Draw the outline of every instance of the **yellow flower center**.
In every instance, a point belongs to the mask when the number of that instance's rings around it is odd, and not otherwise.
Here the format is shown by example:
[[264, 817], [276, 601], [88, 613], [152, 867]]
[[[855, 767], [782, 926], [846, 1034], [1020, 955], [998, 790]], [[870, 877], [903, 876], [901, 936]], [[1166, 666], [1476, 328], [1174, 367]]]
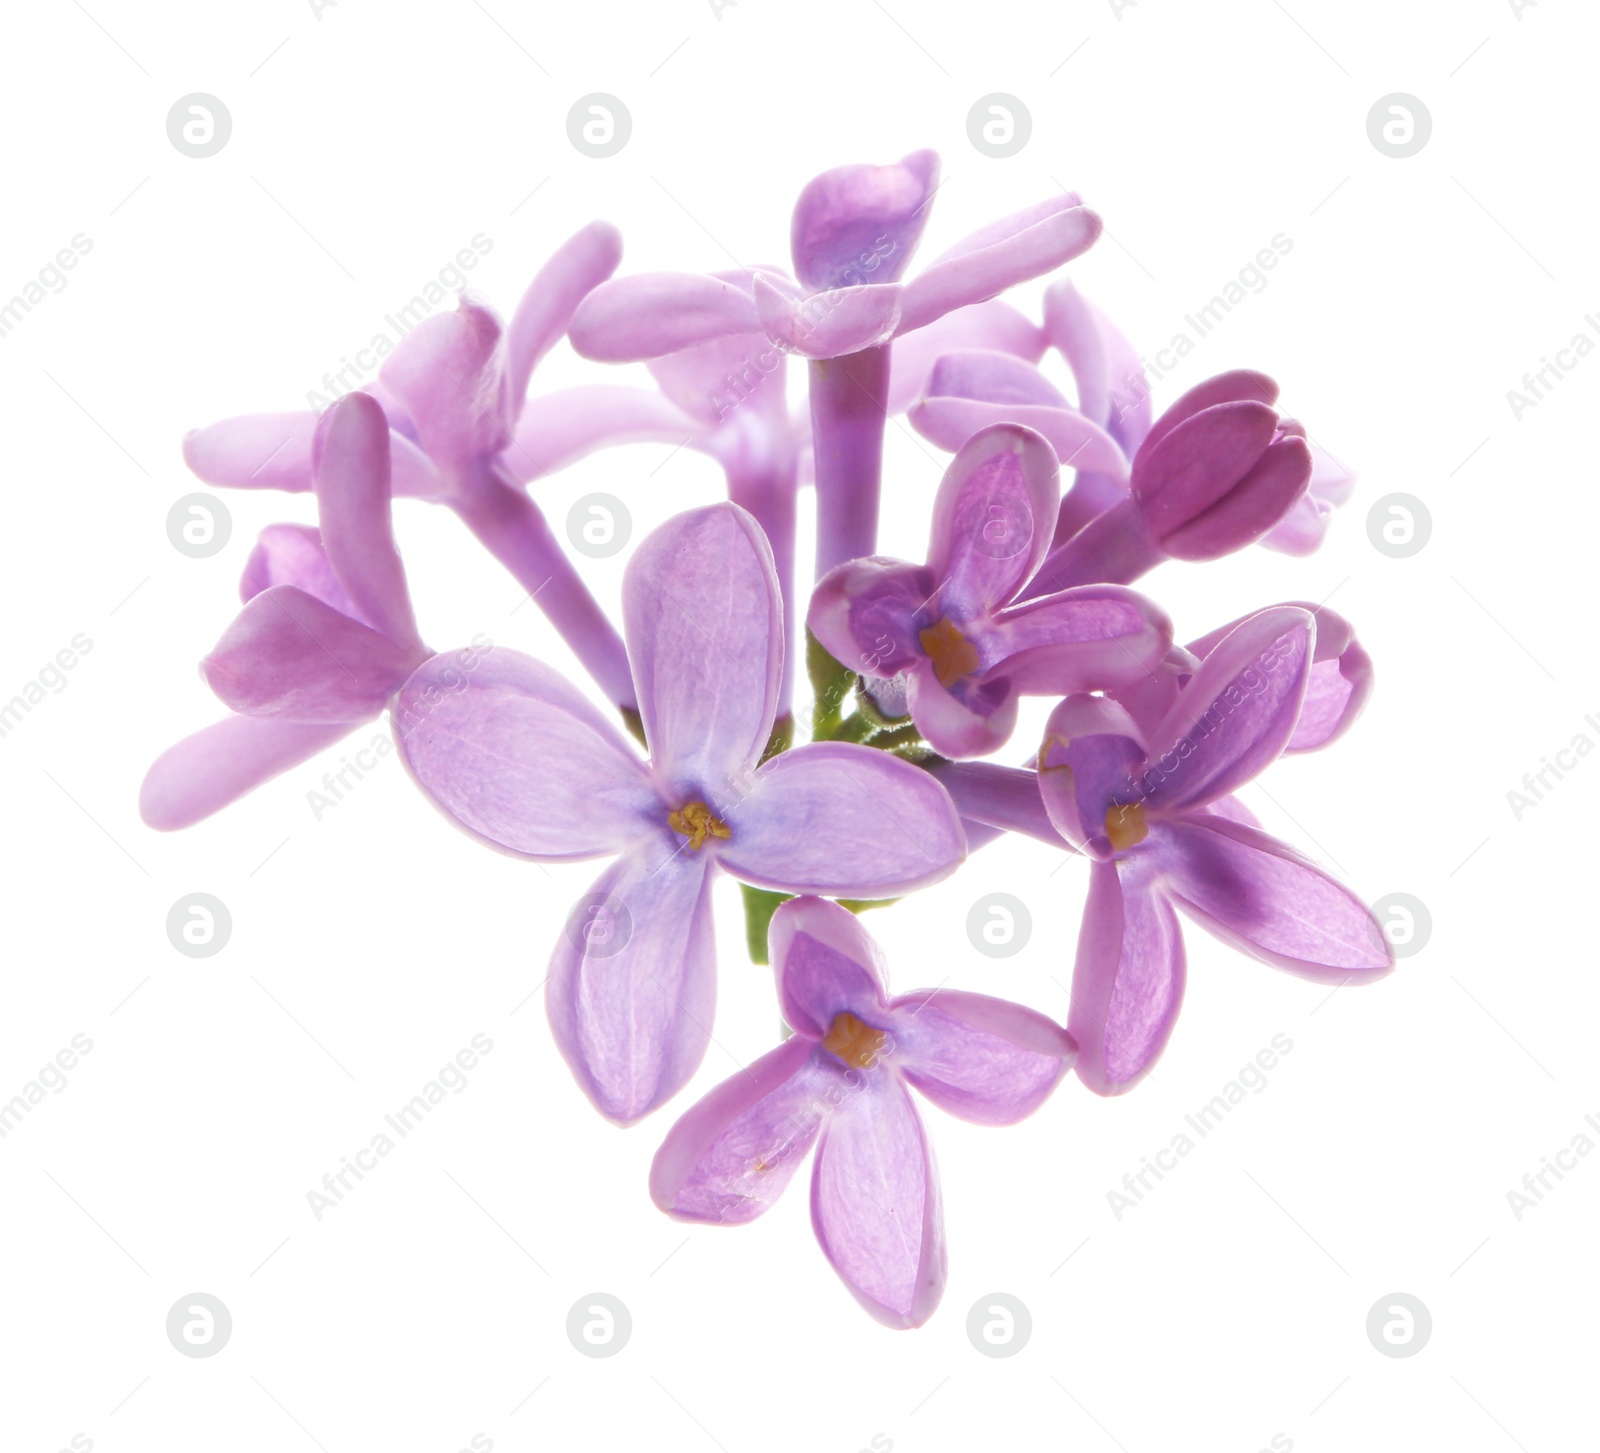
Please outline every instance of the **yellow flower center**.
[[709, 836], [725, 840], [731, 838], [730, 830], [726, 824], [715, 816], [703, 802], [691, 801], [668, 815], [668, 824], [671, 829], [687, 838], [689, 848], [694, 851], [700, 850]]
[[960, 631], [948, 617], [944, 617], [934, 626], [919, 632], [919, 642], [932, 663], [939, 683], [946, 688], [976, 671], [979, 665], [979, 656], [976, 648]]
[[871, 1068], [887, 1038], [886, 1034], [873, 1028], [846, 1011], [834, 1016], [828, 1035], [822, 1040], [822, 1047], [848, 1065], [864, 1069]]
[[1113, 804], [1106, 813], [1104, 825], [1106, 833], [1114, 850], [1119, 851], [1132, 847], [1145, 839], [1149, 832], [1142, 804]]

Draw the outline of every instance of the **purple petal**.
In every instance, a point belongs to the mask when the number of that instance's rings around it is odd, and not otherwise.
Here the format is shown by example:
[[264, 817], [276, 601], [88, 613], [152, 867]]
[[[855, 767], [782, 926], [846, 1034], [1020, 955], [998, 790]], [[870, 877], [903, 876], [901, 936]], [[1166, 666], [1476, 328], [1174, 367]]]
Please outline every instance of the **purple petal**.
[[1023, 426], [1040, 434], [1049, 442], [1062, 466], [1106, 475], [1125, 487], [1131, 469], [1122, 450], [1108, 433], [1071, 407], [1049, 407], [1027, 404], [999, 404], [947, 396], [924, 398], [910, 409], [908, 417], [916, 431], [940, 448], [955, 450], [980, 430], [999, 424]]
[[835, 660], [860, 674], [877, 678], [892, 677], [925, 659], [918, 637], [920, 613], [934, 594], [934, 578], [926, 568], [878, 557], [846, 562], [826, 574], [816, 585], [807, 617], [808, 627]]
[[577, 232], [550, 257], [526, 290], [507, 330], [508, 394], [512, 416], [525, 397], [534, 368], [565, 333], [575, 310], [589, 292], [612, 276], [622, 256], [621, 234], [609, 222], [595, 221]]
[[923, 149], [885, 167], [861, 164], [836, 167], [807, 182], [797, 201], [791, 223], [791, 245], [796, 275], [809, 292], [881, 281], [894, 282], [904, 273], [926, 224], [929, 204], [938, 184], [939, 159], [935, 152]]
[[1035, 364], [1044, 351], [1045, 339], [1039, 328], [1017, 309], [997, 299], [949, 312], [926, 327], [899, 336], [893, 344], [887, 411], [891, 416], [905, 411], [922, 395], [937, 358], [954, 350], [975, 349], [1007, 353]]
[[185, 463], [196, 476], [208, 484], [229, 487], [271, 488], [299, 493], [311, 489], [311, 450], [318, 417], [312, 410], [235, 416], [189, 432], [182, 444]]
[[602, 362], [628, 362], [655, 358], [726, 334], [760, 332], [755, 307], [748, 293], [732, 283], [705, 275], [658, 272], [630, 276], [603, 283], [586, 297], [572, 318], [567, 336], [579, 355]]
[[1185, 950], [1174, 912], [1156, 887], [1144, 854], [1136, 853], [1118, 863], [1094, 861], [1075, 965], [1068, 1028], [1080, 1050], [1075, 1069], [1085, 1084], [1098, 1095], [1117, 1095], [1132, 1089], [1150, 1069], [1168, 1042], [1181, 1005], [1186, 975]]
[[1062, 278], [1046, 290], [1044, 302], [1044, 330], [1051, 344], [1064, 355], [1075, 376], [1080, 411], [1106, 428], [1130, 458], [1151, 429], [1151, 394], [1141, 358], [1128, 340], [1097, 307], [1079, 294], [1069, 279]]
[[672, 1097], [694, 1075], [709, 1043], [716, 996], [715, 951], [707, 858], [651, 840], [611, 866], [595, 883], [584, 901], [612, 905], [610, 925], [619, 930], [598, 941], [566, 928], [558, 934], [550, 964], [545, 1003], [557, 1046], [582, 1089], [603, 1115], [620, 1124], [632, 1123]]
[[601, 448], [641, 441], [683, 446], [701, 431], [699, 424], [656, 390], [591, 383], [528, 398], [518, 421], [512, 443], [499, 458], [508, 478], [522, 485], [556, 472]]
[[1251, 400], [1218, 404], [1191, 417], [1156, 442], [1156, 433], [1141, 448], [1132, 466], [1131, 487], [1153, 537], [1164, 544], [1167, 537], [1215, 505], [1244, 478], [1271, 445], [1278, 426], [1277, 414], [1266, 405]]
[[666, 836], [668, 810], [651, 786], [643, 765], [615, 728], [565, 678], [543, 663], [502, 647], [483, 652], [470, 648], [433, 657], [409, 678], [394, 706], [394, 721], [402, 755], [416, 781], [455, 823], [504, 851], [543, 860], [577, 859], [626, 850], [655, 826]]
[[1038, 1109], [1076, 1058], [1076, 1046], [1065, 1030], [1043, 1014], [1000, 998], [951, 990], [922, 990], [892, 1001], [892, 1061], [904, 1079], [947, 1112], [974, 1123], [996, 1125], [1016, 1123]]
[[144, 824], [161, 832], [189, 827], [227, 806], [260, 785], [307, 760], [350, 733], [354, 724], [341, 722], [309, 724], [235, 714], [198, 731], [167, 749], [151, 766], [141, 786], [139, 808]]
[[1310, 613], [1288, 605], [1262, 610], [1236, 627], [1207, 655], [1160, 725], [1150, 733], [1151, 748], [1145, 784], [1149, 802], [1165, 811], [1203, 805], [1229, 793], [1251, 780], [1281, 754], [1294, 732], [1305, 693], [1315, 641], [1315, 619]]
[[938, 1178], [921, 1121], [904, 1088], [891, 1075], [868, 1072], [860, 1089], [848, 1097], [826, 1123], [818, 1147], [813, 1176], [811, 1204], [813, 1226], [822, 1249], [853, 1295], [873, 1317], [892, 1328], [920, 1326], [936, 1310], [948, 1273]]
[[892, 754], [848, 743], [812, 743], [775, 756], [755, 774], [748, 794], [722, 814], [732, 836], [717, 851], [720, 863], [742, 881], [780, 891], [865, 899], [897, 896], [948, 877], [965, 856], [965, 841], [950, 797], [932, 776]]
[[357, 723], [377, 715], [417, 663], [418, 651], [406, 649], [293, 586], [275, 586], [251, 598], [201, 665], [202, 673], [217, 696], [231, 709], [249, 715], [306, 723]]
[[854, 913], [825, 899], [803, 895], [782, 903], [774, 913], [769, 930], [769, 958], [774, 967], [783, 1017], [798, 1035], [819, 1041], [827, 1036], [837, 1015], [848, 1012], [872, 1027], [887, 1028], [889, 1012], [884, 990], [885, 972], [881, 950]]
[[766, 746], [774, 721], [783, 650], [781, 602], [771, 549], [758, 524], [740, 507], [724, 503], [676, 515], [641, 542], [628, 565], [623, 582], [624, 630], [653, 768], [676, 787], [724, 794], [753, 766]]
[[[1322, 749], [1344, 734], [1363, 710], [1374, 686], [1372, 660], [1360, 643], [1350, 622], [1328, 607], [1299, 601], [1288, 604], [1311, 613], [1316, 620], [1316, 639], [1305, 697], [1293, 735], [1284, 750], [1288, 754]], [[1197, 658], [1209, 655], [1241, 621], [1235, 621], [1190, 644], [1189, 649]]]
[[813, 1041], [797, 1035], [720, 1084], [694, 1105], [673, 1126], [652, 1161], [649, 1190], [656, 1206], [678, 1220], [733, 1225], [751, 1222], [777, 1201], [813, 1144], [831, 1107], [825, 1098], [842, 1078], [842, 1066], [829, 1067]]
[[1146, 757], [1138, 726], [1124, 707], [1107, 697], [1076, 695], [1063, 699], [1049, 718], [1038, 760], [1038, 790], [1053, 826], [1072, 846], [1098, 857], [1109, 857], [1112, 850], [1107, 836], [1106, 817], [1113, 804], [1138, 801], [1140, 794], [1137, 779]]
[[389, 493], [389, 424], [377, 401], [362, 393], [352, 393], [332, 406], [321, 419], [313, 446], [314, 476], [323, 549], [334, 572], [357, 607], [359, 616], [405, 650], [420, 650], [420, 642], [401, 560], [393, 537]]
[[925, 662], [907, 675], [907, 699], [911, 717], [928, 743], [941, 755], [955, 759], [987, 755], [1005, 745], [1015, 728], [1019, 698], [1010, 681], [1001, 676], [994, 679], [978, 677], [956, 682], [949, 688], [940, 683], [931, 665]]
[[503, 331], [495, 313], [469, 293], [462, 293], [456, 312], [431, 314], [407, 334], [381, 368], [380, 379], [401, 400], [411, 416], [421, 444], [443, 475], [453, 483], [470, 474], [477, 463], [498, 453], [510, 439], [511, 408], [506, 389]]
[[1070, 408], [1066, 398], [1044, 374], [1030, 362], [1001, 351], [971, 348], [946, 352], [935, 361], [925, 390], [930, 397], [947, 396], [1000, 404], [1037, 405], [1053, 408]]
[[886, 343], [893, 336], [899, 316], [901, 290], [896, 283], [874, 284], [803, 295], [789, 295], [762, 275], [756, 275], [752, 294], [762, 329], [780, 348], [811, 359], [835, 359]]
[[1273, 442], [1240, 481], [1222, 498], [1187, 523], [1161, 537], [1162, 548], [1173, 558], [1199, 562], [1219, 558], [1258, 540], [1280, 522], [1305, 495], [1312, 468], [1310, 451], [1303, 437], [1286, 436]]
[[1046, 274], [1085, 251], [1098, 238], [1102, 225], [1100, 218], [1083, 206], [1076, 194], [1066, 193], [1002, 219], [964, 238], [906, 285], [900, 332], [909, 332], [954, 309], [993, 298], [1015, 284]]
[[1224, 942], [1266, 963], [1319, 983], [1366, 983], [1389, 972], [1394, 964], [1385, 931], [1365, 906], [1343, 885], [1284, 843], [1259, 830], [1213, 813], [1163, 825], [1164, 867], [1170, 893], [1189, 916]]
[[272, 586], [292, 585], [313, 596], [340, 613], [369, 625], [348, 595], [329, 562], [316, 527], [281, 522], [263, 529], [242, 573], [240, 585], [241, 601], [246, 602]]
[[[762, 332], [726, 334], [649, 361], [648, 367], [665, 396], [706, 428], [726, 423], [731, 409], [760, 413], [772, 427], [780, 426], [788, 414], [785, 393], [787, 355]], [[753, 279], [740, 272], [714, 274], [719, 279], [753, 292]]]
[[1092, 585], [1071, 588], [1003, 610], [973, 638], [985, 670], [1001, 671], [1017, 691], [1027, 694], [1057, 695], [1114, 688], [1129, 682], [1147, 680], [1171, 649], [1172, 622], [1152, 600], [1122, 586]]
[[[309, 410], [290, 413], [250, 415], [227, 419], [188, 433], [182, 444], [186, 464], [201, 480], [218, 486], [279, 489], [298, 493], [312, 489], [312, 445], [319, 415]], [[391, 438], [391, 492], [397, 496], [434, 498], [445, 491], [431, 460], [411, 440], [396, 432]]]
[[1011, 600], [1038, 569], [1051, 545], [1059, 501], [1059, 468], [1052, 448], [1034, 432], [1006, 424], [983, 430], [964, 444], [944, 474], [933, 508], [928, 568], [939, 583], [941, 611], [958, 625], [982, 617]]
[[1275, 404], [1279, 394], [1278, 384], [1268, 376], [1253, 370], [1233, 370], [1204, 380], [1179, 397], [1150, 428], [1142, 443], [1143, 448], [1152, 449], [1178, 426], [1204, 410], [1229, 402], [1252, 401], [1267, 407]]

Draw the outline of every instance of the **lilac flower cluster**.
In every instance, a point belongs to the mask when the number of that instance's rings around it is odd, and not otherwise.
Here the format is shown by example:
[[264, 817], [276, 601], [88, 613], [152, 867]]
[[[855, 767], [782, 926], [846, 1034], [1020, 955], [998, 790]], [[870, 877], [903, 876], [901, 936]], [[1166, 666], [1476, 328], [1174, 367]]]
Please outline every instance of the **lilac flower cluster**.
[[[264, 530], [243, 574], [243, 608], [201, 666], [230, 715], [169, 749], [148, 772], [140, 806], [152, 828], [185, 828], [388, 711], [410, 776], [447, 818], [494, 849], [540, 862], [606, 859], [576, 926], [553, 926], [546, 1007], [557, 1048], [600, 1113], [628, 1125], [676, 1096], [702, 1064], [717, 997], [711, 882], [721, 872], [742, 883], [754, 958], [772, 963], [788, 1038], [685, 1112], [660, 1146], [649, 1186], [659, 1208], [683, 1220], [741, 1224], [771, 1205], [813, 1147], [812, 1218], [819, 1243], [853, 1295], [888, 1326], [919, 1326], [937, 1306], [947, 1269], [939, 1185], [912, 1091], [962, 1119], [1004, 1125], [1031, 1114], [1070, 1071], [1098, 1095], [1126, 1093], [1148, 1072], [1172, 1033], [1186, 981], [1180, 915], [1247, 955], [1319, 983], [1366, 983], [1393, 967], [1387, 939], [1359, 898], [1262, 828], [1234, 794], [1281, 755], [1323, 749], [1347, 730], [1371, 691], [1371, 665], [1349, 625], [1326, 608], [1275, 604], [1179, 646], [1166, 613], [1130, 585], [1163, 560], [1214, 561], [1257, 542], [1295, 554], [1314, 550], [1350, 483], [1276, 405], [1276, 385], [1253, 371], [1207, 379], [1154, 418], [1136, 353], [1069, 281], [1051, 282], [1038, 325], [997, 296], [1064, 265], [1096, 241], [1101, 220], [1069, 193], [980, 229], [905, 280], [937, 187], [938, 158], [924, 151], [891, 166], [843, 166], [808, 183], [793, 212], [793, 270], [614, 276], [621, 239], [597, 222], [562, 246], [534, 280], [508, 326], [471, 293], [406, 336], [370, 389], [313, 412], [235, 417], [189, 435], [185, 459], [210, 484], [315, 492], [320, 524]], [[1002, 998], [945, 990], [889, 994], [883, 960], [855, 911], [947, 879], [969, 852], [1009, 830], [1086, 859], [1089, 882], [1066, 1026]], [[620, 632], [595, 603], [534, 502], [541, 477], [607, 444], [685, 440], [724, 470], [728, 499], [676, 516], [641, 542], [626, 565]], [[610, 715], [548, 665], [498, 646], [436, 652], [422, 642], [390, 524], [395, 494], [447, 505], [531, 593], [615, 709]], [[953, 457], [931, 504], [930, 546], [920, 564], [875, 555], [884, 422], [895, 412]], [[564, 337], [589, 360], [646, 362], [656, 389], [599, 383], [528, 397], [535, 366]], [[1023, 695], [1057, 703], [1025, 767], [982, 761], [1010, 744]], [[817, 500], [816, 586], [796, 592], [796, 507], [808, 480]], [[809, 740], [795, 745], [793, 676], [803, 658], [813, 687]], [[790, 411], [786, 364], [806, 361], [808, 411]], [[1066, 360], [1074, 402], [1038, 366], [1050, 349]]]

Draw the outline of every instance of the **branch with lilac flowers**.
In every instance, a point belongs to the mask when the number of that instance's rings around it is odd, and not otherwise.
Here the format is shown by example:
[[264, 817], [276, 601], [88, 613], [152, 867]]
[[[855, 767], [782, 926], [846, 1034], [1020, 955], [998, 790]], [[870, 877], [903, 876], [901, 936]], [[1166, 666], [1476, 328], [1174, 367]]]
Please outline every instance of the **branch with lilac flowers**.
[[[1349, 731], [1372, 691], [1373, 667], [1351, 624], [1324, 606], [1273, 604], [1180, 645], [1166, 611], [1134, 585], [1168, 561], [1215, 563], [1256, 542], [1295, 556], [1316, 550], [1353, 481], [1286, 415], [1267, 375], [1239, 369], [1197, 384], [1156, 417], [1134, 346], [1065, 276], [1049, 282], [1038, 323], [999, 296], [1062, 267], [1096, 242], [1101, 220], [1068, 192], [980, 228], [913, 273], [939, 184], [938, 157], [922, 150], [888, 166], [843, 165], [802, 187], [789, 226], [792, 267], [616, 276], [622, 240], [597, 221], [560, 246], [505, 324], [471, 293], [403, 339], [371, 388], [323, 411], [239, 416], [190, 433], [185, 461], [208, 484], [313, 492], [320, 524], [268, 526], [245, 566], [242, 610], [201, 666], [230, 715], [161, 754], [140, 790], [143, 819], [156, 830], [188, 829], [387, 711], [410, 779], [449, 824], [493, 850], [536, 863], [605, 862], [573, 917], [548, 926], [547, 1013], [555, 1047], [595, 1110], [619, 1126], [639, 1123], [691, 1085], [712, 1040], [719, 964], [710, 885], [720, 873], [741, 884], [749, 958], [772, 965], [786, 1037], [679, 1116], [655, 1156], [648, 1193], [668, 1216], [726, 1226], [762, 1215], [814, 1149], [810, 1207], [818, 1242], [853, 1297], [887, 1327], [918, 1327], [935, 1312], [948, 1274], [940, 1185], [912, 1090], [960, 1119], [1005, 1126], [1035, 1113], [1070, 1074], [1098, 1096], [1133, 1091], [1173, 1039], [1188, 977], [1181, 917], [1245, 956], [1321, 984], [1367, 984], [1394, 968], [1389, 939], [1357, 895], [1293, 846], [1265, 832], [1236, 794], [1282, 756], [1322, 751]], [[970, 853], [1009, 833], [1084, 860], [1088, 881], [1066, 1024], [1001, 998], [949, 988], [891, 994], [885, 960], [858, 915], [949, 879]], [[624, 573], [620, 625], [608, 619], [538, 508], [540, 480], [595, 451], [646, 440], [688, 447], [721, 467], [727, 497], [675, 515], [637, 544]], [[590, 675], [604, 705], [533, 655], [485, 644], [437, 655], [421, 642], [391, 521], [395, 498], [442, 502], [529, 592]], [[928, 503], [928, 549], [920, 562], [877, 555], [885, 430], [898, 414], [952, 457]], [[591, 364], [645, 363], [655, 388], [596, 381], [528, 396], [536, 365], [564, 340]], [[1004, 763], [1026, 696], [1055, 704], [1024, 765]], [[794, 556], [806, 484], [816, 504], [816, 585], [801, 592]], [[813, 699], [797, 731], [795, 681], [803, 663]], [[804, 401], [791, 398], [788, 356], [806, 359]], [[1071, 375], [1071, 396], [1049, 377], [1053, 354]]]

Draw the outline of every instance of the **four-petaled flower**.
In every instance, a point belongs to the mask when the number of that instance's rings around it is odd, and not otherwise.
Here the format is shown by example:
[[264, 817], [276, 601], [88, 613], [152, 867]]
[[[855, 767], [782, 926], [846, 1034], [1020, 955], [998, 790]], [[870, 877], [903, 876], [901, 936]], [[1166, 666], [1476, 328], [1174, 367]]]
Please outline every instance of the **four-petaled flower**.
[[1015, 724], [1019, 695], [1097, 691], [1142, 678], [1163, 659], [1171, 643], [1170, 622], [1151, 601], [1119, 585], [1083, 586], [1016, 605], [1049, 549], [1059, 503], [1057, 459], [1048, 444], [1028, 428], [997, 424], [974, 435], [953, 458], [935, 499], [928, 561], [921, 567], [877, 556], [841, 565], [819, 581], [808, 617], [812, 632], [839, 662], [869, 678], [904, 677], [909, 714], [930, 745], [948, 757], [984, 754], [1006, 743]]
[[922, 1121], [908, 1092], [912, 1088], [958, 1118], [985, 1125], [1012, 1125], [1038, 1109], [1073, 1062], [1075, 1047], [1069, 1033], [1037, 1011], [989, 996], [950, 990], [923, 990], [888, 998], [880, 951], [857, 919], [837, 904], [803, 896], [780, 906], [770, 926], [770, 951], [784, 1017], [795, 1033], [785, 1043], [716, 1087], [676, 1122], [654, 1159], [650, 1191], [657, 1205], [680, 1221], [747, 1224], [775, 1203], [814, 1144], [811, 1217], [820, 1246], [853, 1295], [878, 1321], [895, 1328], [918, 1327], [935, 1311], [946, 1280], [946, 1254], [939, 1182]]
[[697, 1068], [709, 1042], [716, 987], [709, 884], [716, 869], [763, 889], [861, 899], [893, 897], [946, 877], [964, 857], [965, 839], [949, 796], [931, 776], [894, 755], [846, 743], [813, 743], [761, 760], [773, 727], [782, 653], [781, 608], [768, 543], [746, 511], [727, 503], [676, 516], [640, 543], [624, 575], [623, 621], [650, 758], [643, 764], [617, 730], [556, 672], [529, 657], [500, 649], [458, 690], [423, 708], [432, 672], [418, 671], [396, 704], [398, 719], [417, 722], [402, 738], [402, 753], [417, 781], [455, 822], [505, 851], [545, 862], [615, 855], [552, 954], [546, 1002], [557, 1045], [598, 1110], [619, 1123], [637, 1120], [677, 1092]]
[[1389, 940], [1367, 907], [1336, 880], [1281, 841], [1260, 830], [1230, 795], [1276, 760], [1295, 736], [1315, 655], [1315, 619], [1307, 610], [1281, 605], [1247, 618], [1212, 647], [1156, 725], [1143, 730], [1129, 709], [1106, 697], [1070, 696], [1052, 713], [1038, 760], [1038, 784], [1050, 821], [1068, 843], [1091, 858], [1089, 895], [1079, 941], [1068, 1027], [1081, 1049], [1076, 1072], [1098, 1094], [1117, 1094], [1132, 1088], [1152, 1066], [1172, 1032], [1184, 991], [1186, 964], [1175, 908], [1236, 949], [1300, 977], [1335, 985], [1370, 982], [1394, 967]]

